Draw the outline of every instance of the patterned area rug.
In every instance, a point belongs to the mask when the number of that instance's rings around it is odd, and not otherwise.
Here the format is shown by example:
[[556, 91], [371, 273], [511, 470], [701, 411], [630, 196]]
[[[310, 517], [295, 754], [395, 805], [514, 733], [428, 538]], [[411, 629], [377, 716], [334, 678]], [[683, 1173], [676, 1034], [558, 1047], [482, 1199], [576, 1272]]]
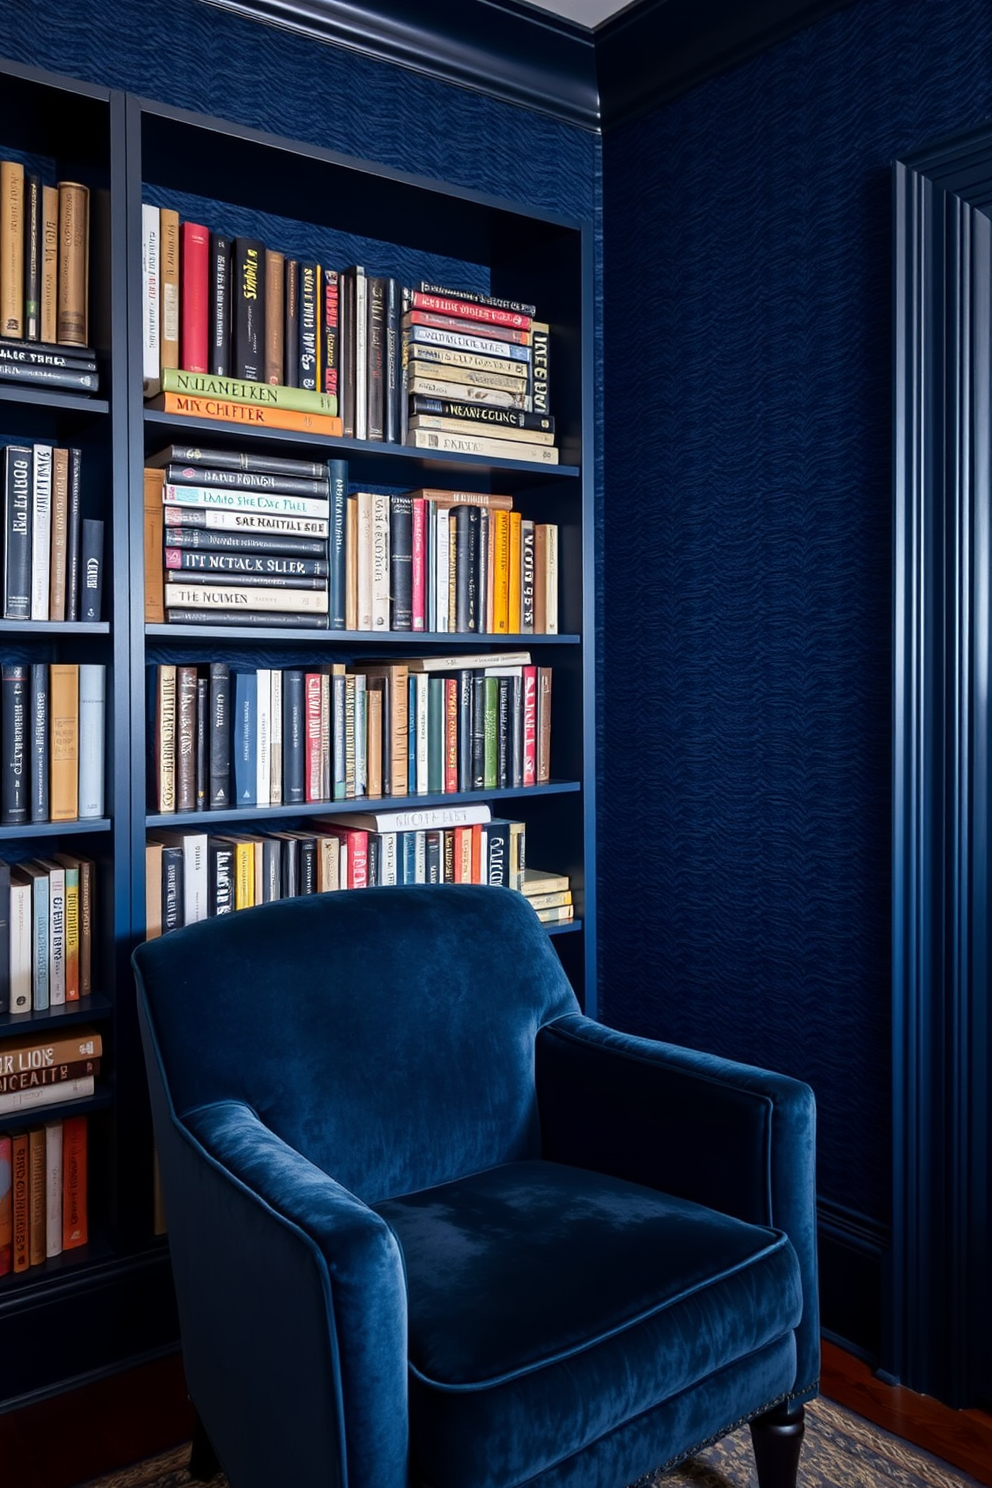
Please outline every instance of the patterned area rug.
[[[833, 1403], [820, 1398], [807, 1408], [807, 1426], [799, 1477], [800, 1488], [977, 1488], [975, 1480]], [[655, 1481], [666, 1488], [757, 1488], [749, 1433], [745, 1427]], [[186, 1470], [189, 1447], [180, 1448], [88, 1484], [84, 1488], [187, 1488], [191, 1481]], [[227, 1479], [218, 1476], [210, 1488], [226, 1488]]]

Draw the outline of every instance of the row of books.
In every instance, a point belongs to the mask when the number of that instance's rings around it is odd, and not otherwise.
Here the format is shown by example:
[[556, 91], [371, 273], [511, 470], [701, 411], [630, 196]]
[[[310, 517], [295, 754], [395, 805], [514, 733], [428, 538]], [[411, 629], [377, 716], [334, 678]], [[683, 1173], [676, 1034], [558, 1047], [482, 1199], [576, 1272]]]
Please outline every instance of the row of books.
[[22, 1272], [88, 1243], [88, 1118], [82, 1114], [11, 1134], [0, 1133], [0, 1276]]
[[[48, 857], [14, 864], [0, 860], [0, 1013], [24, 1014], [71, 1004], [93, 992], [96, 867], [91, 859], [57, 851]], [[11, 1045], [0, 1041], [0, 1074]]]
[[7, 444], [3, 449], [3, 618], [40, 621], [99, 621], [102, 611], [104, 522], [82, 517], [81, 500], [82, 451], [56, 447], [44, 442], [31, 445]]
[[[347, 464], [343, 461], [314, 462], [227, 450], [204, 450], [187, 446], [169, 446], [148, 459], [144, 474], [145, 622], [151, 623], [275, 624], [327, 628], [329, 608], [329, 534], [331, 508], [343, 509], [347, 488]], [[238, 566], [218, 570], [210, 560], [219, 557]], [[184, 553], [198, 560], [189, 566], [182, 563]]]
[[307, 669], [232, 671], [226, 663], [152, 665], [148, 675], [150, 807], [161, 814], [235, 807], [272, 807], [352, 799], [529, 787], [548, 782], [550, 773], [552, 670], [532, 664], [529, 652], [409, 659], [399, 662], [331, 663]]
[[524, 892], [542, 923], [570, 923], [574, 914], [569, 877], [526, 868], [526, 826], [521, 821], [493, 818], [487, 805], [479, 803], [459, 809], [441, 808], [433, 811], [359, 814], [314, 822], [312, 829], [253, 835], [164, 832], [150, 833], [146, 849], [146, 934], [149, 939], [203, 919], [288, 898], [339, 890], [394, 885], [472, 883]]
[[0, 821], [4, 826], [103, 818], [104, 812], [106, 667], [102, 664], [48, 663], [25, 664], [4, 662], [0, 664]]
[[231, 237], [180, 217], [174, 209], [143, 203], [143, 383], [150, 405], [170, 413], [339, 437], [442, 448], [461, 436], [492, 447], [471, 452], [558, 463], [549, 403], [549, 326], [535, 321], [535, 308], [465, 291], [449, 291], [424, 283], [410, 290], [392, 276], [368, 274], [362, 264], [339, 270], [289, 257], [253, 237]]
[[88, 393], [99, 390], [95, 355], [88, 345], [89, 189], [78, 182], [63, 181], [52, 187], [18, 161], [4, 160], [0, 162], [0, 382], [42, 385]]

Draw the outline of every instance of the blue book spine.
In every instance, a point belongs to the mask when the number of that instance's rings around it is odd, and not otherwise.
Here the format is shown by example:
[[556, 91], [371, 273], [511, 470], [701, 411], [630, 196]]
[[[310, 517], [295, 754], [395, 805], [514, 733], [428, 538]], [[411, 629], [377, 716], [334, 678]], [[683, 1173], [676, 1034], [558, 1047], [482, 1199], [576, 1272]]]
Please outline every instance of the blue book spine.
[[32, 884], [33, 933], [33, 969], [32, 986], [34, 1011], [42, 1011], [49, 1008], [50, 988], [50, 970], [49, 881], [46, 874], [34, 874]]
[[348, 466], [346, 460], [330, 459], [327, 463], [329, 486], [329, 531], [328, 548], [329, 570], [329, 629], [346, 629], [346, 597], [347, 577], [346, 522], [348, 486]]
[[403, 877], [401, 882], [405, 885], [414, 885], [417, 880], [417, 842], [419, 834], [417, 831], [406, 831], [401, 834], [402, 843], [401, 864]]
[[234, 725], [235, 802], [236, 806], [252, 806], [256, 804], [256, 787], [257, 678], [255, 673], [236, 673]]

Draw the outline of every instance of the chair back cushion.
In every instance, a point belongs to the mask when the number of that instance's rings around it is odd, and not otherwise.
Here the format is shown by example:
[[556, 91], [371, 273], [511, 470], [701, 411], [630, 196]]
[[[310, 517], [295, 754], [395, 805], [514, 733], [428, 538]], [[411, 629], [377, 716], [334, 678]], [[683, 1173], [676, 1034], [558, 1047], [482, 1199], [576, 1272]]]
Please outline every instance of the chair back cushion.
[[541, 1155], [534, 1077], [535, 1039], [540, 1026], [578, 1008], [573, 992], [532, 908], [513, 890], [452, 885], [354, 890], [294, 899], [198, 923], [138, 947], [133, 959], [176, 1115], [220, 1100], [243, 1100], [275, 1133], [367, 1202], [372, 1202], [452, 1180], [483, 1168]]

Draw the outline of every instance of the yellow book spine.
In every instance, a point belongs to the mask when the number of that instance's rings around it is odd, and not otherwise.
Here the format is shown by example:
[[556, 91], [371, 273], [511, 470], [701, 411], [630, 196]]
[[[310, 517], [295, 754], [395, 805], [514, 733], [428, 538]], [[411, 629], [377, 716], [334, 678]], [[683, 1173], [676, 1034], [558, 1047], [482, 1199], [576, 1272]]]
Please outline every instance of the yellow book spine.
[[161, 333], [160, 338], [160, 368], [179, 368], [180, 293], [180, 225], [178, 212], [172, 209], [162, 208], [160, 214]]
[[492, 516], [495, 532], [493, 575], [493, 633], [505, 634], [509, 632], [510, 546], [510, 513], [503, 511], [494, 511]]
[[509, 512], [509, 565], [508, 588], [508, 629], [510, 633], [519, 634], [521, 630], [521, 514], [517, 512]]
[[78, 738], [79, 706], [78, 665], [53, 663], [50, 668], [51, 754], [50, 814], [53, 821], [68, 821], [78, 819]]
[[254, 903], [255, 870], [254, 859], [254, 846], [253, 842], [239, 841], [235, 844], [235, 910], [253, 907]]

